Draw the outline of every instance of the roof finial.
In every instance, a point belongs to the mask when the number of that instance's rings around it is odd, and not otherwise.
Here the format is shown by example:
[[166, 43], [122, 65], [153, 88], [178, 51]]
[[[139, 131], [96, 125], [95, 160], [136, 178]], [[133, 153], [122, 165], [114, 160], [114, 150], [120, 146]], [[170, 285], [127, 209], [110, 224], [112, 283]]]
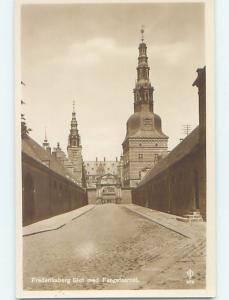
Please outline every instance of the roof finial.
[[45, 140], [47, 140], [47, 136], [46, 127], [45, 125]]
[[141, 28], [141, 40], [143, 43], [144, 39], [144, 25], [142, 25]]
[[73, 100], [73, 112], [75, 112], [75, 100]]

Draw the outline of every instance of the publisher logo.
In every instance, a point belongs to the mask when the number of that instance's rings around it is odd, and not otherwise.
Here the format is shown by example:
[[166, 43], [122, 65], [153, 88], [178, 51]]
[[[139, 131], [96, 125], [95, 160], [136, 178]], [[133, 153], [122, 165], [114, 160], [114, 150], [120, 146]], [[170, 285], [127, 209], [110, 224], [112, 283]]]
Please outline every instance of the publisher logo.
[[187, 278], [186, 281], [187, 284], [194, 284], [194, 282], [195, 282], [193, 278], [194, 278], [194, 271], [190, 268], [186, 273]]

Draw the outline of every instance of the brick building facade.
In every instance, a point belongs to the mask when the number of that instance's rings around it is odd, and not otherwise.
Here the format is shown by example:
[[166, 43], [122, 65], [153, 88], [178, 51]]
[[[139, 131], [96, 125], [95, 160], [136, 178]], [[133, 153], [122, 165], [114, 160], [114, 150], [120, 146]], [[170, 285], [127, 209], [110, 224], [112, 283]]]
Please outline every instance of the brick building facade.
[[100, 177], [104, 175], [109, 174], [113, 175], [119, 178], [122, 183], [122, 156], [119, 161], [117, 157], [116, 156], [116, 160], [106, 160], [105, 156], [104, 159], [100, 161], [96, 156], [96, 160], [92, 161], [84, 161], [84, 169], [87, 188], [96, 188], [97, 182]]
[[86, 186], [85, 181], [83, 165], [82, 150], [81, 140], [79, 134], [74, 105], [73, 104], [72, 121], [71, 119], [70, 131], [68, 139], [67, 154], [61, 149], [60, 144], [58, 141], [56, 148], [55, 146], [52, 151], [47, 139], [46, 132], [45, 134], [45, 138], [43, 144], [42, 144], [44, 149], [46, 150], [67, 169], [76, 182], [81, 186], [85, 187]]

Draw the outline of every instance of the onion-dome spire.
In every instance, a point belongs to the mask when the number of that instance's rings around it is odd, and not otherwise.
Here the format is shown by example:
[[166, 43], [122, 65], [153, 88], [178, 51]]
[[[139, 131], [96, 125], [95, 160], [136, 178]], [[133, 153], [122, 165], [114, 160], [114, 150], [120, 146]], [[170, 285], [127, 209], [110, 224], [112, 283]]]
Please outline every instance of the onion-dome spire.
[[137, 71], [137, 80], [135, 84], [134, 93], [134, 107], [135, 111], [140, 111], [142, 108], [142, 104], [147, 104], [150, 111], [153, 112], [153, 93], [154, 89], [151, 85], [149, 78], [149, 73], [150, 67], [148, 66], [147, 47], [145, 42], [144, 41], [144, 26], [142, 26], [140, 31], [141, 33], [141, 41], [138, 48], [139, 50], [138, 62]]
[[143, 44], [144, 38], [144, 25], [142, 25], [141, 30], [141, 40]]
[[75, 107], [75, 101], [73, 101], [73, 106], [72, 117], [70, 131], [68, 143], [68, 147], [79, 147], [80, 145], [80, 138], [78, 130], [78, 126], [76, 118]]
[[45, 129], [45, 141], [47, 141], [47, 137], [46, 126]]
[[45, 128], [45, 136], [42, 146], [43, 144], [43, 146], [46, 150], [50, 148], [50, 146], [47, 138], [47, 134], [46, 127]]

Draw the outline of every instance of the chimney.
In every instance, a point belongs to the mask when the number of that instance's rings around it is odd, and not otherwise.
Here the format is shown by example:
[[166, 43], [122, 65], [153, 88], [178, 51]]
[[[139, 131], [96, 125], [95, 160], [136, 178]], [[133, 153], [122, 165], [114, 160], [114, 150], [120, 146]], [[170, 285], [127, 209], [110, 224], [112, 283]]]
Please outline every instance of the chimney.
[[105, 163], [106, 159], [104, 156], [104, 161]]

